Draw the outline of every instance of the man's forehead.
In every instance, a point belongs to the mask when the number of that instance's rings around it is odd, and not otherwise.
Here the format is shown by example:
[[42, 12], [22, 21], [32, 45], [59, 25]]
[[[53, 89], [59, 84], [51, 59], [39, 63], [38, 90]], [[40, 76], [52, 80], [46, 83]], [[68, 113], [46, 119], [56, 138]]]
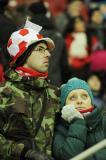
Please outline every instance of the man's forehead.
[[47, 44], [45, 42], [41, 42], [39, 43], [34, 47], [36, 48], [38, 46], [42, 48], [45, 47], [47, 47]]

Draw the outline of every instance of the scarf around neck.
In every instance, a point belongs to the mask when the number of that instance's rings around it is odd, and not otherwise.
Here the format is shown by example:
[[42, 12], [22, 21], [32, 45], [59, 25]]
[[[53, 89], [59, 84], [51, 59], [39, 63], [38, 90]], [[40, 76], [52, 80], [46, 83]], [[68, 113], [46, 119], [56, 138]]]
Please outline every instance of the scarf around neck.
[[24, 77], [23, 76], [29, 77], [27, 76], [32, 77], [37, 77], [45, 79], [48, 77], [48, 72], [44, 72], [44, 73], [36, 71], [36, 70], [31, 69], [21, 66], [23, 67], [18, 67], [17, 66], [16, 71], [20, 76]]
[[91, 113], [94, 109], [94, 107], [92, 105], [90, 108], [86, 109], [79, 110], [79, 111], [84, 117]]

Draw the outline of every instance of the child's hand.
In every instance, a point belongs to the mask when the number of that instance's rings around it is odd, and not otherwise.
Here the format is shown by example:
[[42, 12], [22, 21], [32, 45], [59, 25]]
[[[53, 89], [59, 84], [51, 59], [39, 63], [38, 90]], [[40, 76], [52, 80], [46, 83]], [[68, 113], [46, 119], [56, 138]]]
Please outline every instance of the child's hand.
[[70, 122], [75, 118], [79, 118], [84, 119], [81, 113], [76, 109], [75, 109], [74, 105], [68, 105], [64, 106], [61, 112], [62, 113], [61, 117], [68, 122]]

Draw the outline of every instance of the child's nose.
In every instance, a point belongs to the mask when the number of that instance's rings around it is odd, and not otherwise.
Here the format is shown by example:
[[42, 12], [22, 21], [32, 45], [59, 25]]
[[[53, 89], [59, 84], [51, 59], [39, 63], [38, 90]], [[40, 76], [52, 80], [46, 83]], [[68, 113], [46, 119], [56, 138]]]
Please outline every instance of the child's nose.
[[77, 100], [77, 104], [82, 104], [82, 98], [79, 96]]

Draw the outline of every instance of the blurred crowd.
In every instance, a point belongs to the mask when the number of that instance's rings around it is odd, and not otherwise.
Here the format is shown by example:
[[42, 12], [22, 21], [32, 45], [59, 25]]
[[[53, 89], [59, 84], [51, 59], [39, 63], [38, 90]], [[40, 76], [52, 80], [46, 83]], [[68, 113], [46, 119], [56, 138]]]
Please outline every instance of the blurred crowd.
[[4, 81], [4, 73], [6, 69], [9, 65], [10, 58], [7, 52], [7, 43], [11, 33], [20, 28], [23, 27], [27, 18], [34, 23], [41, 25], [43, 27], [42, 34], [48, 36], [54, 40], [56, 46], [53, 52], [50, 60], [49, 73], [49, 78], [51, 83], [55, 85], [60, 87], [61, 84], [65, 83], [69, 79], [75, 76], [84, 80], [88, 82], [93, 92], [96, 106], [100, 106], [104, 103], [106, 106], [106, 2], [102, 0], [52, 0], [54, 1], [48, 0], [0, 0], [0, 81]]

